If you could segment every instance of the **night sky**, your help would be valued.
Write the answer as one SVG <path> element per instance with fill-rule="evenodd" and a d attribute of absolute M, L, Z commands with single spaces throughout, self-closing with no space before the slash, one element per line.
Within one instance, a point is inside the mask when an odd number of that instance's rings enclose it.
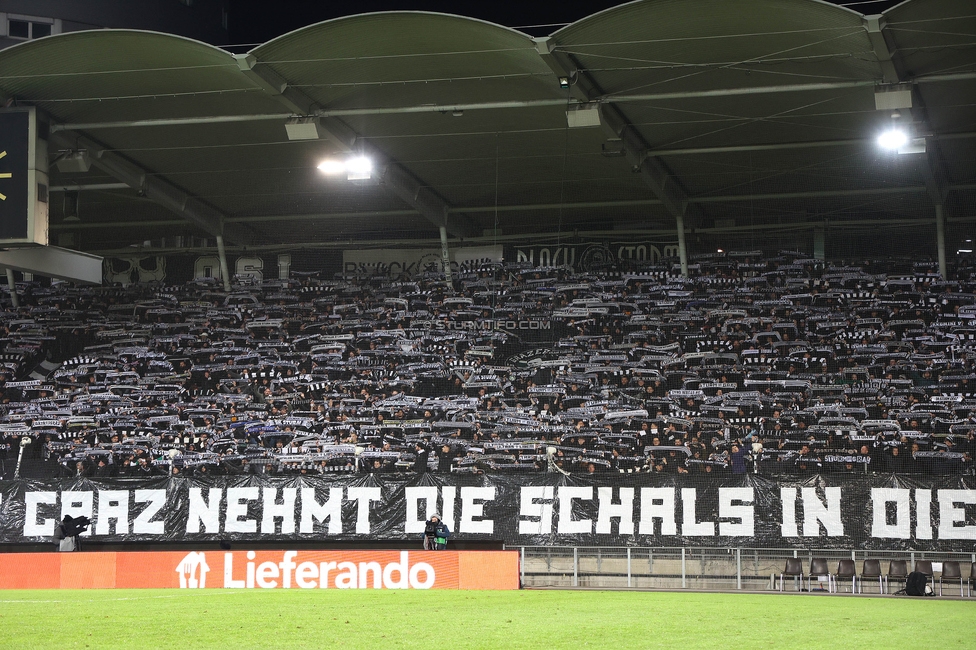
<path fill-rule="evenodd" d="M 604 9 L 624 3 L 617 0 L 570 0 L 556 1 L 524 0 L 520 2 L 497 0 L 492 2 L 455 0 L 426 1 L 420 0 L 362 0 L 339 2 L 323 0 L 231 0 L 229 29 L 232 44 L 262 43 L 287 32 L 314 23 L 343 16 L 379 11 L 408 10 L 428 11 L 457 14 L 490 21 L 506 26 L 518 28 L 534 36 L 548 35 L 564 24 L 573 22 Z M 834 4 L 842 4 L 862 13 L 878 13 L 899 3 L 893 0 L 877 0 L 869 2 L 850 0 L 839 0 Z M 534 25 L 547 25 L 542 27 L 527 28 Z"/>

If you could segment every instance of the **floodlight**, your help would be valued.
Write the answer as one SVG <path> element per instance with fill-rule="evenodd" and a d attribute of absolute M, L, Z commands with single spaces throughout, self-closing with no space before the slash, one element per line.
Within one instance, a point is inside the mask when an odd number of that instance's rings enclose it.
<path fill-rule="evenodd" d="M 329 175 L 340 174 L 346 171 L 346 165 L 342 161 L 331 159 L 321 161 L 317 168 L 322 172 Z"/>
<path fill-rule="evenodd" d="M 884 149 L 895 151 L 901 148 L 908 143 L 909 139 L 907 134 L 901 129 L 892 128 L 880 134 L 877 140 L 878 145 Z"/>
<path fill-rule="evenodd" d="M 565 89 L 570 87 L 570 79 L 567 77 L 561 77 L 558 79 L 559 83 L 559 87 Z"/>
<path fill-rule="evenodd" d="M 368 158 L 364 156 L 357 156 L 348 159 L 345 164 L 345 168 L 347 172 L 347 180 L 367 180 L 371 177 L 372 167 L 372 161 Z"/>

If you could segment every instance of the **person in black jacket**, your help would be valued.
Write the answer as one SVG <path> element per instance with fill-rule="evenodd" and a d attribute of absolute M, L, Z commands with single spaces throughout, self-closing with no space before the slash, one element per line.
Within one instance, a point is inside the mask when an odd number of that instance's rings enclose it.
<path fill-rule="evenodd" d="M 428 449 L 419 443 L 415 447 L 415 460 L 412 468 L 415 473 L 426 473 L 429 471 L 428 464 L 430 453 Z"/>
<path fill-rule="evenodd" d="M 450 535 L 450 530 L 443 522 L 438 514 L 435 514 L 426 522 L 423 542 L 425 550 L 446 550 L 447 539 Z"/>

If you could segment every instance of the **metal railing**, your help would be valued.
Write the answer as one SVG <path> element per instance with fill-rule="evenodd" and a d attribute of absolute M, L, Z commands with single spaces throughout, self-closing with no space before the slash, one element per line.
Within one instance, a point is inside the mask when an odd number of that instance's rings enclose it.
<path fill-rule="evenodd" d="M 518 550 L 520 554 L 520 573 L 523 587 L 645 588 L 764 591 L 777 589 L 776 582 L 788 558 L 801 558 L 806 576 L 813 558 L 825 558 L 831 571 L 835 573 L 839 560 L 854 560 L 859 575 L 865 559 L 879 559 L 885 571 L 890 560 L 908 560 L 913 570 L 917 560 L 929 560 L 936 563 L 954 559 L 965 566 L 976 561 L 976 553 L 929 551 L 877 551 L 829 549 L 713 548 L 687 547 L 608 547 L 556 546 L 507 546 L 507 550 Z M 877 594 L 878 583 L 870 582 L 865 587 Z M 810 589 L 794 578 L 792 588 Z M 813 584 L 827 590 L 826 578 L 819 582 L 815 580 Z M 852 591 L 852 584 L 846 581 L 838 588 Z"/>

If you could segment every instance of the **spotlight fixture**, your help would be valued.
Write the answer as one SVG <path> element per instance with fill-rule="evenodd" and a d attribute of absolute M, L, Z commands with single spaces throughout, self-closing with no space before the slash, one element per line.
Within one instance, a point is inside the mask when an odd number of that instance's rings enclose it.
<path fill-rule="evenodd" d="M 346 170 L 346 166 L 344 162 L 332 159 L 328 159 L 321 162 L 317 167 L 322 172 L 329 175 L 334 175 L 344 173 Z"/>
<path fill-rule="evenodd" d="M 358 156 L 348 159 L 346 162 L 347 180 L 366 180 L 370 179 L 372 170 L 372 161 L 368 158 L 364 156 Z"/>
<path fill-rule="evenodd" d="M 559 77 L 559 87 L 563 89 L 566 89 L 570 87 L 570 79 L 567 77 Z"/>
<path fill-rule="evenodd" d="M 343 161 L 335 159 L 327 159 L 319 163 L 317 167 L 323 173 L 329 175 L 335 175 L 346 174 L 347 180 L 370 180 L 373 167 L 372 162 L 367 156 L 354 156 Z"/>
<path fill-rule="evenodd" d="M 908 136 L 903 130 L 896 128 L 891 128 L 881 133 L 878 137 L 877 142 L 880 147 L 887 150 L 896 151 L 908 144 L 909 140 Z"/>

